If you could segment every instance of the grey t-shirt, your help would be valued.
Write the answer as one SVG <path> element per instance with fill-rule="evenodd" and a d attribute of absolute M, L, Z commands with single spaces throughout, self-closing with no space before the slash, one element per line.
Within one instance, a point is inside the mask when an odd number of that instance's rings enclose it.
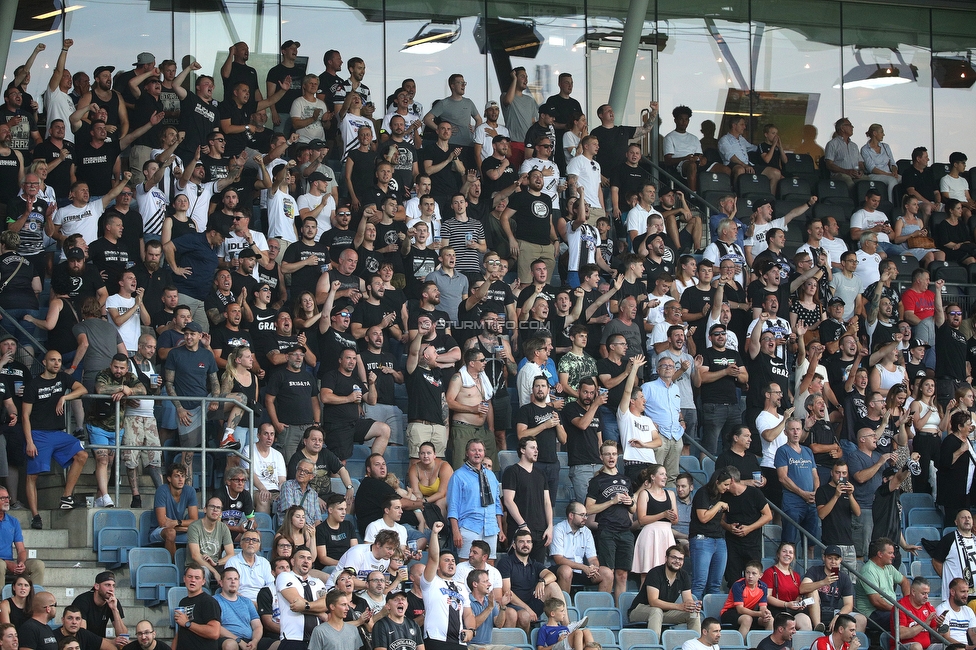
<path fill-rule="evenodd" d="M 532 96 L 524 93 L 516 94 L 511 104 L 507 106 L 502 102 L 501 109 L 505 120 L 505 124 L 509 131 L 513 142 L 523 142 L 526 132 L 535 120 L 538 114 L 538 105 Z"/>
<path fill-rule="evenodd" d="M 356 627 L 350 624 L 344 624 L 341 630 L 337 631 L 328 623 L 317 625 L 312 633 L 308 646 L 309 650 L 347 650 L 360 647 L 362 644 Z"/>
<path fill-rule="evenodd" d="M 94 381 L 94 377 L 101 371 L 109 367 L 113 356 L 119 352 L 118 345 L 122 340 L 117 328 L 109 322 L 101 319 L 89 318 L 73 326 L 72 331 L 76 338 L 81 332 L 86 335 L 89 346 L 84 358 L 84 380 Z"/>
<path fill-rule="evenodd" d="M 469 99 L 454 100 L 448 97 L 439 101 L 431 111 L 433 115 L 451 123 L 454 128 L 449 144 L 460 146 L 470 146 L 473 142 L 473 130 L 474 125 L 471 120 L 479 116 L 478 110 L 473 102 Z"/>

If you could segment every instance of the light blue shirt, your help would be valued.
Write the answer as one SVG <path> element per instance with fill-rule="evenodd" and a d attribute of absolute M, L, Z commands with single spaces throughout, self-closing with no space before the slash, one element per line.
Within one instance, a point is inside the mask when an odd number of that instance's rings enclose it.
<path fill-rule="evenodd" d="M 684 431 L 679 419 L 681 405 L 680 390 L 676 382 L 672 382 L 670 386 L 666 385 L 663 380 L 659 379 L 643 384 L 641 388 L 646 400 L 645 413 L 654 423 L 663 437 L 674 440 L 681 440 L 683 435 Z"/>
<path fill-rule="evenodd" d="M 496 535 L 499 531 L 497 517 L 502 514 L 499 482 L 493 473 L 482 468 L 481 472 L 486 475 L 493 500 L 492 504 L 486 507 L 481 505 L 480 481 L 476 472 L 466 463 L 454 473 L 449 482 L 447 491 L 448 517 L 457 520 L 459 527 L 470 530 L 485 536 Z"/>

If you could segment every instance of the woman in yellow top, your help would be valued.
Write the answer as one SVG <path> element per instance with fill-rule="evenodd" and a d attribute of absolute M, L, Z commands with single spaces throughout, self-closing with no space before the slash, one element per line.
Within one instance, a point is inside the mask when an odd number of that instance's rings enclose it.
<path fill-rule="evenodd" d="M 447 487 L 453 471 L 449 463 L 436 457 L 434 446 L 430 441 L 424 441 L 419 448 L 419 461 L 409 467 L 408 482 L 411 492 L 421 495 L 425 502 L 437 506 L 446 520 L 447 498 Z"/>

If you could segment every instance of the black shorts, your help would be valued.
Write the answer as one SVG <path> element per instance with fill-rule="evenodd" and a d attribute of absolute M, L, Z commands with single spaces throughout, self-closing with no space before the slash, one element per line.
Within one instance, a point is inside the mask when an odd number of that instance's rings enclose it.
<path fill-rule="evenodd" d="M 734 606 L 721 614 L 721 623 L 724 625 L 729 625 L 733 626 L 733 629 L 738 629 L 738 620 L 740 615 Z M 764 630 L 765 626 L 760 623 L 758 618 L 753 617 L 753 620 L 751 629 L 756 630 Z"/>
<path fill-rule="evenodd" d="M 370 429 L 375 423 L 373 419 L 363 418 L 350 422 L 344 422 L 328 431 L 325 445 L 341 460 L 347 460 L 352 456 L 354 444 L 363 444 Z"/>
<path fill-rule="evenodd" d="M 27 459 L 26 452 L 26 442 L 23 431 L 20 427 L 14 427 L 4 426 L 0 431 L 3 435 L 5 439 L 7 459 L 8 465 L 22 467 L 26 464 Z"/>
<path fill-rule="evenodd" d="M 511 427 L 512 411 L 512 406 L 509 392 L 507 388 L 495 393 L 492 402 L 494 421 L 494 431 L 506 431 Z"/>

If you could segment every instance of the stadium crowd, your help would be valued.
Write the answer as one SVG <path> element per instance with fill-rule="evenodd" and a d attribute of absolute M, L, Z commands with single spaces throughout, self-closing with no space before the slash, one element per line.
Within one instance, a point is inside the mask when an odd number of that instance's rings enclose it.
<path fill-rule="evenodd" d="M 899 162 L 874 123 L 859 148 L 849 119 L 839 118 L 812 183 L 800 192 L 775 124 L 764 125 L 758 146 L 746 141 L 747 119 L 731 116 L 717 142 L 688 133 L 692 110 L 679 105 L 661 145 L 663 166 L 721 209 L 713 213 L 669 182 L 652 180 L 639 143 L 657 124 L 657 103 L 639 127 L 616 125 L 612 106 L 600 106 L 591 130 L 568 73 L 559 75 L 559 93 L 538 103 L 523 67 L 512 70 L 509 88 L 478 111 L 458 74 L 449 77 L 450 94 L 425 109 L 410 78 L 388 97 L 373 97 L 364 82 L 367 62 L 328 50 L 319 76 L 296 65 L 300 42 L 282 42 L 280 61 L 260 84 L 245 42 L 232 45 L 216 79 L 143 51 L 130 68 L 70 72 L 71 39 L 64 41 L 38 103 L 29 86 L 40 44 L 7 87 L 0 115 L 0 302 L 6 323 L 0 346 L 5 445 L 0 448 L 0 569 L 14 576 L 12 596 L 0 605 L 0 647 L 39 650 L 169 650 L 144 620 L 129 634 L 110 571 L 63 611 L 63 626 L 51 635 L 57 602 L 31 585 L 43 580 L 44 562 L 28 560 L 20 526 L 9 510 L 29 508 L 32 528 L 43 529 L 36 479 L 56 464 L 67 469 L 60 509 L 81 507 L 73 493 L 90 455 L 95 458 L 96 507 L 114 507 L 109 479 L 113 462 L 124 463 L 133 509 L 143 508 L 140 472 L 153 479 L 151 543 L 186 552 L 183 579 L 189 594 L 174 611 L 178 650 L 492 647 L 493 629 L 538 630 L 539 649 L 599 648 L 589 627 L 571 623 L 571 594 L 582 589 L 611 593 L 626 623 L 686 627 L 697 635 L 683 649 L 717 648 L 722 629 L 771 631 L 758 648 L 785 648 L 797 629 L 824 631 L 817 650 L 857 650 L 859 630 L 896 632 L 914 649 L 976 642 L 976 539 L 972 535 L 976 424 L 972 371 L 976 342 L 964 291 L 945 282 L 976 265 L 967 158 L 955 151 L 940 175 L 921 146 Z M 228 451 L 220 489 L 200 509 L 193 483 L 194 451 L 163 465 L 163 442 L 197 448 L 204 439 Z M 939 535 L 927 550 L 907 536 L 903 494 L 934 495 Z M 803 576 L 795 563 L 808 542 L 796 525 L 827 546 Z M 254 513 L 272 514 L 279 528 L 270 548 L 262 548 Z M 410 461 L 399 478 L 386 468 L 391 447 L 405 448 Z M 937 639 L 891 606 L 895 599 L 940 631 Z M 728 594 L 721 609 L 703 619 L 703 597 Z M 113 453 L 117 433 L 144 452 Z M 906 569 L 923 551 L 935 574 Z M 859 569 L 879 590 L 849 576 L 841 561 Z M 252 430 L 241 406 L 205 397 L 232 398 L 256 413 Z M 944 602 L 935 609 L 927 600 L 936 587 Z M 770 530 L 783 532 L 767 553 Z"/>

